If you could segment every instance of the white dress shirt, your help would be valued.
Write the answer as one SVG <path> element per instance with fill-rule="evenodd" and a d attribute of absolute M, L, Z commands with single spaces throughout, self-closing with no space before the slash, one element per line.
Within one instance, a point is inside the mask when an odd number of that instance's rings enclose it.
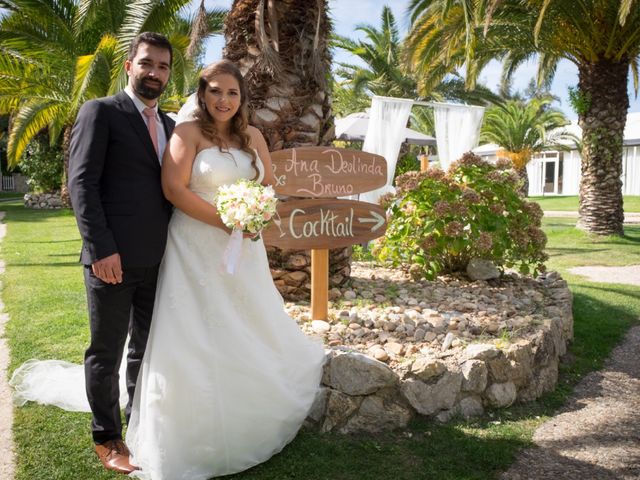
<path fill-rule="evenodd" d="M 156 129 L 158 138 L 159 160 L 161 164 L 162 160 L 163 154 L 167 144 L 167 138 L 163 123 L 158 114 L 158 105 L 156 101 L 156 104 L 153 108 L 156 113 L 155 119 L 157 127 Z M 147 124 L 147 117 L 142 112 L 148 106 L 138 97 L 128 85 L 124 90 L 127 95 L 132 99 L 144 122 Z"/>

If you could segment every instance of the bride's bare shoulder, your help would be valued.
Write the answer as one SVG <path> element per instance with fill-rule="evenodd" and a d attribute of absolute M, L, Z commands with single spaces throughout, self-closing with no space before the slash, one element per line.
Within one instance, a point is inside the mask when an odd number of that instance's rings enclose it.
<path fill-rule="evenodd" d="M 250 138 L 251 142 L 251 148 L 258 148 L 263 145 L 266 145 L 266 142 L 260 130 L 252 125 L 248 125 L 246 131 Z"/>
<path fill-rule="evenodd" d="M 187 121 L 179 124 L 174 128 L 172 136 L 177 138 L 184 142 L 189 144 L 198 145 L 202 143 L 204 138 L 201 130 L 198 125 L 197 121 Z"/>

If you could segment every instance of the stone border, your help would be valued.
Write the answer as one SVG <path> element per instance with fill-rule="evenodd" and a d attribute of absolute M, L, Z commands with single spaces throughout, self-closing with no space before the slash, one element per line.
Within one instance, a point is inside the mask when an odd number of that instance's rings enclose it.
<path fill-rule="evenodd" d="M 458 352 L 444 350 L 438 355 L 420 355 L 393 369 L 386 364 L 361 353 L 342 347 L 328 350 L 321 389 L 305 425 L 323 432 L 335 431 L 340 433 L 379 432 L 405 427 L 414 416 L 421 415 L 445 422 L 458 415 L 466 418 L 482 415 L 486 408 L 508 407 L 516 402 L 528 402 L 555 388 L 557 382 L 559 358 L 566 353 L 567 344 L 573 337 L 572 295 L 565 281 L 555 272 L 544 279 L 547 295 L 554 300 L 554 306 L 547 308 L 548 316 L 534 332 L 512 342 L 482 343 L 471 343 Z"/>
<path fill-rule="evenodd" d="M 41 209 L 59 209 L 63 207 L 61 199 L 60 192 L 54 193 L 26 193 L 24 196 L 24 205 L 26 208 Z"/>

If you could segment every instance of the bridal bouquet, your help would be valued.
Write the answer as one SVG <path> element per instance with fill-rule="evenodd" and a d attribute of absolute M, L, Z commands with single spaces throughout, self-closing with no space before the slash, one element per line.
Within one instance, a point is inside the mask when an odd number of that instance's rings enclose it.
<path fill-rule="evenodd" d="M 258 240 L 260 232 L 269 222 L 275 216 L 277 200 L 272 186 L 264 186 L 253 180 L 239 179 L 236 183 L 222 186 L 218 189 L 215 199 L 215 205 L 223 223 L 233 231 L 226 250 L 223 261 L 225 269 L 230 273 L 234 273 L 239 259 L 243 233 L 254 234 L 253 241 Z"/>

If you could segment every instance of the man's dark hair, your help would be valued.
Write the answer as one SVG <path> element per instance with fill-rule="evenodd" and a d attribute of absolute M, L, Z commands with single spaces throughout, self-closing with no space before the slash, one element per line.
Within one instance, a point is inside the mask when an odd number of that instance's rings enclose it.
<path fill-rule="evenodd" d="M 166 37 L 158 33 L 152 32 L 143 32 L 134 38 L 129 48 L 127 57 L 129 61 L 133 60 L 141 43 L 145 43 L 159 48 L 168 50 L 170 54 L 170 66 L 172 63 L 172 57 L 173 53 L 171 44 Z"/>

